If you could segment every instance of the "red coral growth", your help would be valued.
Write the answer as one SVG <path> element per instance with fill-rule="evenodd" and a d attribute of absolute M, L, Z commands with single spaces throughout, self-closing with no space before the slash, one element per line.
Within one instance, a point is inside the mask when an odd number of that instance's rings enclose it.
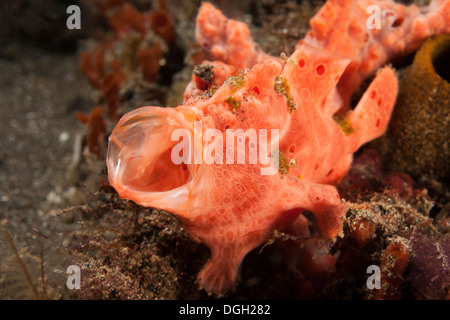
<path fill-rule="evenodd" d="M 86 52 L 81 52 L 81 60 L 80 67 L 90 81 L 92 85 L 102 91 L 108 108 L 108 114 L 110 118 L 116 121 L 120 116 L 117 112 L 120 106 L 120 97 L 119 93 L 121 85 L 125 79 L 125 76 L 121 69 L 120 64 L 116 61 L 112 61 L 110 65 L 112 69 L 111 73 L 105 74 L 104 57 L 104 53 L 108 44 L 100 45 L 93 54 Z"/>
<path fill-rule="evenodd" d="M 131 30 L 137 31 L 141 36 L 145 36 L 146 32 L 145 19 L 144 15 L 142 14 L 132 6 L 126 3 L 121 6 L 105 12 L 105 16 L 108 24 L 115 32 L 116 38 L 119 39 L 124 36 L 125 36 L 131 32 Z"/>
<path fill-rule="evenodd" d="M 160 43 L 156 42 L 151 48 L 143 48 L 139 49 L 138 54 L 140 65 L 144 80 L 148 82 L 154 82 L 157 78 L 158 73 L 160 66 L 159 62 L 162 57 L 162 51 Z"/>
<path fill-rule="evenodd" d="M 355 241 L 359 247 L 364 247 L 368 245 L 375 235 L 375 229 L 376 225 L 374 222 L 364 218 L 361 218 L 356 221 L 350 225 L 350 235 Z"/>
<path fill-rule="evenodd" d="M 120 6 L 124 4 L 130 0 L 94 0 L 94 3 L 100 8 L 101 12 L 105 12 L 110 9 L 115 7 Z"/>
<path fill-rule="evenodd" d="M 95 154 L 100 158 L 104 155 L 104 142 L 106 134 L 106 123 L 102 115 L 102 106 L 98 106 L 92 110 L 90 114 L 76 113 L 76 116 L 79 121 L 87 126 L 88 129 L 87 140 L 89 151 Z"/>
<path fill-rule="evenodd" d="M 108 106 L 109 115 L 113 120 L 117 120 L 118 113 L 117 112 L 120 106 L 120 97 L 119 92 L 121 83 L 125 80 L 125 76 L 121 69 L 120 64 L 116 61 L 111 62 L 111 66 L 114 70 L 110 73 L 106 74 L 102 80 L 100 88 L 105 95 L 105 99 Z"/>
<path fill-rule="evenodd" d="M 80 68 L 92 84 L 102 92 L 108 108 L 108 115 L 116 122 L 120 116 L 118 112 L 121 106 L 120 90 L 126 80 L 136 78 L 135 73 L 146 82 L 155 82 L 158 78 L 160 67 L 160 61 L 164 54 L 165 46 L 171 46 L 175 36 L 173 19 L 168 12 L 164 1 L 158 1 L 160 8 L 151 12 L 140 12 L 134 7 L 124 1 L 96 1 L 108 25 L 114 31 L 115 39 L 99 44 L 93 53 L 81 52 L 81 59 Z"/>
<path fill-rule="evenodd" d="M 81 52 L 80 67 L 81 70 L 86 76 L 93 86 L 100 88 L 101 79 L 103 78 L 104 74 L 104 53 L 106 45 L 99 45 L 96 49 L 94 53 L 86 52 Z"/>
<path fill-rule="evenodd" d="M 148 13 L 141 13 L 136 8 L 122 0 L 114 1 L 108 4 L 99 5 L 103 14 L 105 17 L 108 24 L 115 32 L 117 38 L 128 35 L 131 30 L 137 31 L 137 32 L 144 36 L 149 32 L 147 25 L 169 45 L 172 43 L 175 37 L 174 26 L 173 20 L 167 9 L 166 1 L 160 0 L 158 2 L 160 8 Z"/>
<path fill-rule="evenodd" d="M 386 249 L 382 253 L 380 265 L 381 273 L 381 289 L 374 290 L 374 298 L 381 300 L 396 300 L 401 299 L 401 288 L 403 281 L 403 275 L 408 264 L 409 260 L 409 253 L 408 249 L 404 244 L 391 242 Z"/>
<path fill-rule="evenodd" d="M 174 24 L 172 18 L 169 14 L 165 8 L 161 9 L 152 12 L 147 18 L 150 22 L 151 29 L 165 40 L 168 45 L 171 45 L 175 37 Z"/>

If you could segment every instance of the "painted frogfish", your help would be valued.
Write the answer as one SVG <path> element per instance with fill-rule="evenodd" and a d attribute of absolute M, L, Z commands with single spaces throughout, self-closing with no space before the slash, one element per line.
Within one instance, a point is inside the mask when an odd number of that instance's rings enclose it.
<path fill-rule="evenodd" d="M 348 206 L 340 198 L 335 185 L 347 172 L 352 162 L 354 152 L 363 144 L 382 135 L 386 130 L 397 94 L 397 78 L 394 70 L 385 64 L 394 58 L 415 50 L 426 37 L 433 34 L 450 32 L 449 1 L 434 0 L 427 8 L 407 7 L 388 0 L 378 1 L 331 0 L 311 19 L 311 29 L 290 56 L 273 57 L 263 52 L 252 39 L 248 28 L 244 23 L 227 18 L 209 3 L 202 3 L 197 19 L 196 37 L 208 60 L 203 63 L 206 72 L 193 74 L 191 83 L 186 87 L 184 104 L 175 108 L 145 107 L 134 110 L 123 116 L 110 136 L 107 160 L 109 181 L 122 198 L 130 199 L 141 205 L 167 210 L 179 218 L 190 235 L 205 244 L 211 250 L 211 256 L 199 275 L 199 284 L 210 293 L 223 293 L 234 287 L 239 278 L 240 266 L 247 253 L 270 239 L 276 229 L 307 239 L 311 235 L 304 211 L 313 212 L 323 238 L 333 240 L 342 233 L 342 224 Z M 305 240 L 306 245 L 291 254 L 312 260 L 307 263 L 311 270 L 332 268 L 335 258 L 329 254 L 311 254 L 318 246 Z M 368 28 L 367 21 L 370 15 L 365 9 L 372 4 L 378 5 L 380 15 L 379 28 Z M 350 107 L 350 98 L 365 78 L 374 77 L 354 108 Z"/>

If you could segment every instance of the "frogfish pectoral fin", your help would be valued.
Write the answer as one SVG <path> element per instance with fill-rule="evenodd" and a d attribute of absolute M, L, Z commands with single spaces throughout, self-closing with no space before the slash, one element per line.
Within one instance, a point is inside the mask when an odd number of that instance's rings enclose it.
<path fill-rule="evenodd" d="M 284 206 L 286 211 L 296 208 L 300 208 L 304 211 L 309 211 L 313 213 L 316 218 L 321 231 L 322 237 L 329 239 L 333 239 L 342 234 L 342 229 L 343 219 L 347 210 L 347 205 L 342 202 L 335 187 L 329 185 L 305 182 L 294 177 L 289 177 L 282 194 L 281 201 L 284 201 Z"/>

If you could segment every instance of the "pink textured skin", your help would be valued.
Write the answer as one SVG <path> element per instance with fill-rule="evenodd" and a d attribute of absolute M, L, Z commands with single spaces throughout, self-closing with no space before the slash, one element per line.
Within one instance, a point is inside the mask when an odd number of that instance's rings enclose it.
<path fill-rule="evenodd" d="M 264 53 L 252 39 L 248 28 L 246 24 L 241 22 L 226 18 L 223 13 L 208 2 L 204 2 L 201 7 L 197 16 L 196 39 L 198 43 L 202 46 L 206 55 L 209 60 L 202 63 L 212 65 L 214 72 L 213 83 L 205 89 L 197 87 L 196 75 L 192 75 L 191 81 L 187 86 L 184 94 L 185 102 L 190 96 L 200 94 L 212 87 L 220 85 L 229 77 L 235 75 L 237 71 L 241 71 L 252 68 L 255 64 L 271 58 L 283 64 L 283 60 Z"/>
<path fill-rule="evenodd" d="M 231 19 L 227 19 L 220 10 L 216 9 L 211 3 L 203 2 L 197 17 L 196 39 L 201 46 L 206 49 L 207 58 L 210 60 L 218 60 L 234 66 L 237 70 L 243 70 L 246 68 L 250 68 L 257 63 L 271 57 L 271 56 L 263 52 L 253 40 L 251 37 L 249 29 L 245 23 Z"/>
<path fill-rule="evenodd" d="M 351 59 L 351 63 L 347 68 L 338 86 L 339 94 L 345 101 L 347 106 L 352 93 L 364 80 L 389 61 L 417 50 L 426 38 L 432 35 L 450 33 L 450 0 L 432 0 L 428 7 L 422 8 L 415 5 L 405 6 L 392 0 L 328 0 L 315 16 L 310 20 L 311 28 L 305 38 L 300 40 L 298 44 L 306 43 L 316 47 L 325 49 Z M 197 20 L 196 38 L 198 43 L 202 45 L 209 60 L 218 60 L 233 66 L 237 71 L 252 67 L 256 63 L 268 58 L 280 59 L 266 54 L 259 49 L 250 36 L 247 27 L 240 22 L 226 19 L 221 12 L 208 3 L 202 3 Z M 373 12 L 367 13 L 367 8 L 372 5 L 377 5 L 380 9 L 380 28 L 368 29 L 367 21 Z M 239 37 L 229 28 L 238 26 L 245 29 Z M 188 88 L 196 88 L 192 81 Z"/>
<path fill-rule="evenodd" d="M 304 39 L 300 40 L 299 45 L 304 42 L 339 54 L 352 60 L 351 65 L 347 69 L 339 86 L 340 95 L 348 101 L 355 88 L 359 86 L 363 80 L 370 76 L 379 68 L 392 59 L 412 52 L 418 49 L 425 39 L 432 35 L 450 33 L 450 0 L 432 0 L 428 7 L 422 8 L 415 5 L 405 6 L 392 0 L 329 0 L 310 21 L 311 29 Z M 380 9 L 380 28 L 369 29 L 366 24 L 372 12 L 367 14 L 367 8 L 372 5 L 377 5 Z"/>
<path fill-rule="evenodd" d="M 144 107 L 126 114 L 119 122 L 111 135 L 107 161 L 109 180 L 121 197 L 130 199 L 140 204 L 170 211 L 179 217 L 189 233 L 211 249 L 211 257 L 199 276 L 199 282 L 208 292 L 223 293 L 234 287 L 239 277 L 239 268 L 245 255 L 271 237 L 273 230 L 286 230 L 296 235 L 309 236 L 302 211 L 314 212 L 324 238 L 334 239 L 341 232 L 346 206 L 341 200 L 333 184 L 339 181 L 348 170 L 354 153 L 361 145 L 381 135 L 386 129 L 397 94 L 397 80 L 394 72 L 389 66 L 380 70 L 354 110 L 340 114 L 339 118 L 334 117 L 338 111 L 348 110 L 347 102 L 336 86 L 352 60 L 334 52 L 300 43 L 287 62 L 269 56 L 256 49 L 244 24 L 225 19 L 220 11 L 205 3 L 200 10 L 197 36 L 210 54 L 208 59 L 219 59 L 239 70 L 250 69 L 243 77 L 243 86 L 238 87 L 228 80 L 210 97 L 188 92 L 186 104 L 175 108 Z M 288 162 L 294 159 L 296 165 L 289 168 L 287 174 L 261 175 L 262 164 L 199 164 L 175 165 L 171 160 L 171 150 L 178 143 L 169 140 L 173 131 L 181 127 L 194 133 L 194 121 L 202 121 L 203 131 L 212 128 L 222 131 L 224 142 L 226 129 L 279 129 L 280 135 L 279 147 Z M 309 264 L 309 268 L 324 268 L 333 264 L 333 258 L 326 257 Z M 276 83 L 283 79 L 288 93 L 276 89 Z M 234 111 L 229 103 L 231 98 L 240 104 Z M 196 148 L 202 145 L 204 151 L 207 143 L 197 140 Z M 302 252 L 301 257 L 312 257 L 308 252 Z M 238 55 L 240 45 L 246 54 Z M 226 155 L 226 144 L 222 151 Z"/>
<path fill-rule="evenodd" d="M 189 233 L 198 238 L 211 249 L 212 257 L 200 275 L 200 281 L 203 287 L 210 292 L 224 292 L 235 284 L 242 259 L 248 252 L 268 239 L 275 228 L 283 230 L 304 210 L 312 211 L 316 216 L 324 237 L 333 238 L 341 231 L 341 218 L 346 210 L 335 188 L 329 184 L 336 182 L 346 173 L 352 160 L 352 155 L 360 145 L 384 132 L 395 100 L 397 84 L 394 72 L 388 67 L 379 74 L 353 113 L 358 115 L 352 125 L 360 129 L 346 137 L 332 117 L 336 102 L 329 99 L 338 80 L 349 61 L 322 50 L 305 45 L 299 47 L 291 58 L 297 62 L 283 66 L 279 63 L 270 59 L 254 66 L 245 77 L 245 85 L 236 91 L 231 84 L 225 83 L 209 100 L 196 96 L 188 100 L 187 104 L 174 109 L 151 107 L 138 109 L 129 113 L 122 118 L 111 135 L 108 159 L 109 177 L 111 183 L 123 198 L 131 199 L 140 204 L 167 210 L 179 216 Z M 278 128 L 280 132 L 280 149 L 288 159 L 295 159 L 299 168 L 291 168 L 286 178 L 279 175 L 262 176 L 259 169 L 261 165 L 237 164 L 207 165 L 188 165 L 187 170 L 172 163 L 168 151 L 175 145 L 167 142 L 174 128 L 185 128 L 193 132 L 193 124 L 195 120 L 203 122 L 203 129 L 216 128 L 225 133 L 225 128 Z M 274 91 L 275 78 L 280 74 L 288 80 L 293 100 L 299 102 L 298 109 L 290 113 L 286 97 Z M 224 100 L 231 95 L 242 102 L 239 111 L 235 114 Z M 383 101 L 381 107 L 367 95 L 376 90 Z M 319 64 L 325 66 L 325 73 L 320 76 L 314 71 Z M 307 64 L 302 68 L 297 64 L 301 57 Z"/>

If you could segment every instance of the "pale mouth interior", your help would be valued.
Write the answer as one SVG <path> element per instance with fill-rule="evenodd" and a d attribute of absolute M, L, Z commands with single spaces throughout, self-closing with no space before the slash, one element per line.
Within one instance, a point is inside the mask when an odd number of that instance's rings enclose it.
<path fill-rule="evenodd" d="M 163 192 L 172 190 L 186 184 L 190 179 L 189 165 L 183 164 L 175 164 L 171 157 L 173 147 L 180 142 L 171 140 L 172 131 L 181 127 L 177 122 L 159 114 L 149 116 L 137 115 L 124 123 L 111 134 L 108 151 L 108 162 L 111 173 L 121 184 L 129 189 L 141 192 Z"/>

